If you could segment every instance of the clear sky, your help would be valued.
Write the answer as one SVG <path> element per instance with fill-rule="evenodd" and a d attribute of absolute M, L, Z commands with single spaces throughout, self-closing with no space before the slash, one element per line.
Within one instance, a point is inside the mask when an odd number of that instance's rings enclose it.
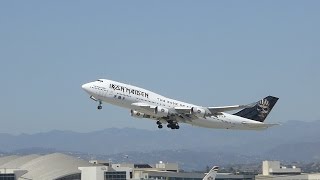
<path fill-rule="evenodd" d="M 100 78 L 111 79 L 139 86 L 172 98 L 204 106 L 213 106 L 251 103 L 270 94 L 281 98 L 268 118 L 268 122 L 284 122 L 290 120 L 302 120 L 307 121 L 320 120 L 319 104 L 320 100 L 320 1 L 181 1 L 71 1 L 0 1 L 0 80 L 1 84 L 0 115 L 0 133 L 31 133 L 48 131 L 53 129 L 86 132 L 113 127 L 131 127 L 157 130 L 155 122 L 131 118 L 128 110 L 105 104 L 102 111 L 96 110 L 96 105 L 81 88 L 81 84 Z"/>

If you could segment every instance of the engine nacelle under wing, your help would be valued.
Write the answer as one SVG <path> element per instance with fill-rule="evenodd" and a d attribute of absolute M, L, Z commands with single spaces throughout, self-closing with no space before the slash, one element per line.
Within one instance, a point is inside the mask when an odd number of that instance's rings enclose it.
<path fill-rule="evenodd" d="M 205 117 L 206 113 L 205 109 L 204 109 L 197 107 L 192 107 L 190 111 L 190 114 L 195 115 L 197 117 L 201 118 Z"/>
<path fill-rule="evenodd" d="M 154 114 L 161 117 L 167 117 L 169 114 L 169 110 L 166 108 L 159 106 L 157 106 L 154 111 Z"/>
<path fill-rule="evenodd" d="M 130 110 L 132 111 L 130 113 L 132 117 L 141 118 L 145 118 L 145 114 L 134 110 Z"/>

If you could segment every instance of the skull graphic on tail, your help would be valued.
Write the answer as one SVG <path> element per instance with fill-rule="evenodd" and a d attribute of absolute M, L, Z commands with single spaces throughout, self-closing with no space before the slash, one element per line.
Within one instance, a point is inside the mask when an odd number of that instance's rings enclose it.
<path fill-rule="evenodd" d="M 260 101 L 259 102 L 257 107 L 258 115 L 261 119 L 264 119 L 267 115 L 269 111 L 269 106 L 270 104 L 268 100 L 266 99 L 264 99 Z"/>

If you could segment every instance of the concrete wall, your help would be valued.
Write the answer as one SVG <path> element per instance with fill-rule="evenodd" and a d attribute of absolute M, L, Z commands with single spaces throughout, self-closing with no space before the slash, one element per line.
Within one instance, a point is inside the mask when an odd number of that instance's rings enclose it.
<path fill-rule="evenodd" d="M 265 176 L 270 175 L 270 170 L 273 169 L 280 169 L 280 162 L 278 161 L 263 161 L 262 168 L 262 174 Z"/>
<path fill-rule="evenodd" d="M 108 167 L 104 166 L 97 166 L 93 167 L 79 167 L 79 170 L 81 170 L 81 180 L 104 180 L 104 172 L 108 170 Z"/>
<path fill-rule="evenodd" d="M 320 174 L 302 174 L 300 175 L 287 175 L 271 176 L 273 175 L 269 176 L 265 176 L 261 175 L 256 176 L 255 180 L 320 180 Z"/>

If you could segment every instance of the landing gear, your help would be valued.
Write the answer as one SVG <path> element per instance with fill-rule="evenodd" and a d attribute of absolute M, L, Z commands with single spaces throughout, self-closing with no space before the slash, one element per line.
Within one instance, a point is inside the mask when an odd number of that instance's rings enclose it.
<path fill-rule="evenodd" d="M 102 101 L 99 101 L 99 105 L 98 105 L 97 109 L 100 110 L 102 109 Z"/>
<path fill-rule="evenodd" d="M 179 123 L 168 123 L 167 126 L 169 128 L 174 129 L 178 129 L 181 127 L 177 124 Z"/>
<path fill-rule="evenodd" d="M 163 128 L 163 126 L 161 122 L 159 121 L 157 121 L 156 124 L 157 124 L 159 129 Z"/>
<path fill-rule="evenodd" d="M 171 120 L 166 121 L 168 122 L 167 127 L 171 129 L 179 129 L 180 127 L 178 123 Z M 159 121 L 157 121 L 156 124 L 157 124 L 159 129 L 163 128 L 163 126 L 161 122 Z"/>

